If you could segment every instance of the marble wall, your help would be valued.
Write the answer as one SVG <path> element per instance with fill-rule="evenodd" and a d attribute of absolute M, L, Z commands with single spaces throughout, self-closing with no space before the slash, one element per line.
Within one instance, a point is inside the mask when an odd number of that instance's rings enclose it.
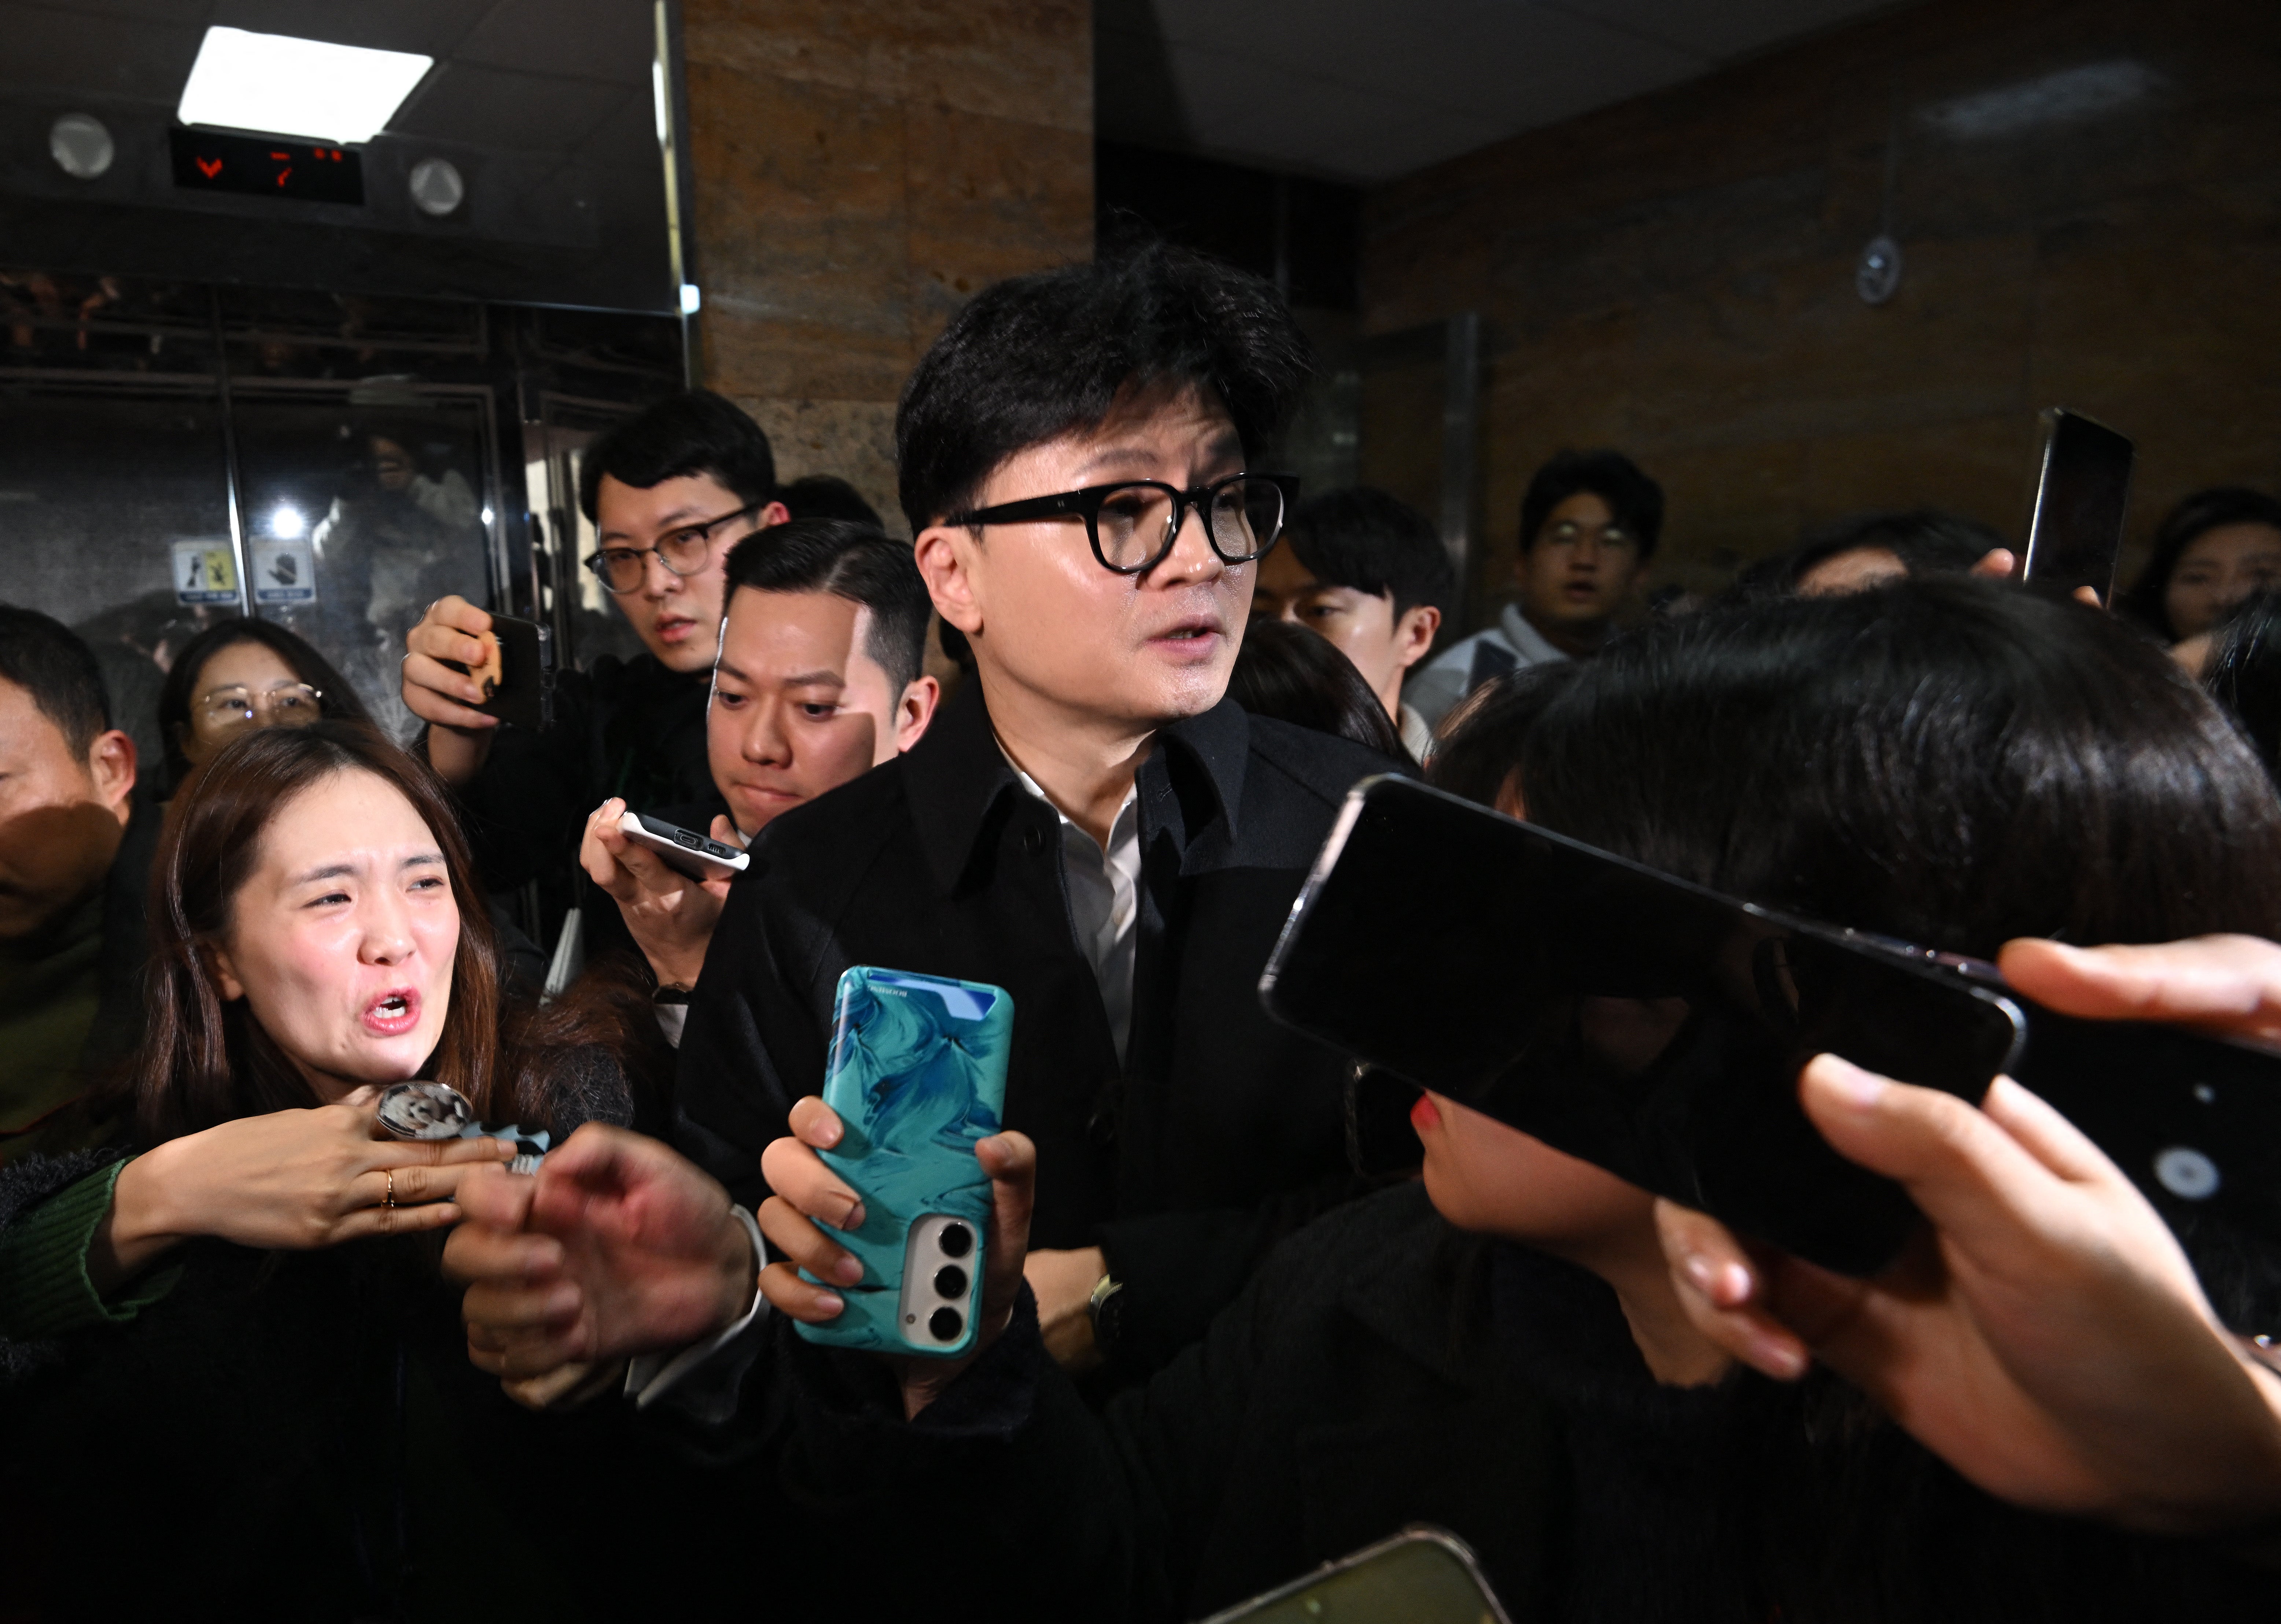
<path fill-rule="evenodd" d="M 999 278 L 1089 257 L 1093 243 L 1092 19 L 1088 0 L 964 0 L 954 6 L 901 0 L 684 0 L 684 22 L 693 197 L 694 267 L 705 299 L 698 324 L 701 380 L 746 406 L 769 431 L 785 477 L 822 471 L 850 478 L 899 532 L 891 425 L 897 391 L 917 357 L 968 296 Z"/>
<path fill-rule="evenodd" d="M 1661 578 L 1707 587 L 1828 518 L 1869 507 L 1943 504 L 2015 533 L 2025 526 L 2037 408 L 2066 404 L 2136 437 L 2141 451 L 2130 529 L 2138 553 L 2163 508 L 2189 491 L 2219 482 L 2281 483 L 2281 7 L 2269 0 L 1929 0 L 1698 81 L 1510 141 L 1375 189 L 1365 201 L 1365 330 L 1386 334 L 1471 307 L 1484 313 L 1486 358 L 1477 619 L 1493 613 L 1512 565 L 1521 489 L 1535 463 L 1563 445 L 1627 448 L 1666 484 L 1671 511 Z M 1410 384 L 1396 375 L 1365 402 L 1364 476 L 1402 488 L 1432 484 L 1434 437 L 1382 425 Z M 1906 256 L 1898 294 L 1879 307 L 1856 296 L 1855 258 L 1888 220 Z"/>

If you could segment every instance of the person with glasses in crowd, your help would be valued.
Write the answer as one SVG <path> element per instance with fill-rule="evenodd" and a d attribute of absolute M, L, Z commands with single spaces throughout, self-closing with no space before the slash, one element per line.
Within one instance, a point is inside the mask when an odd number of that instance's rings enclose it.
<path fill-rule="evenodd" d="M 691 391 L 669 398 L 603 435 L 586 452 L 580 476 L 580 507 L 599 530 L 599 549 L 583 562 L 600 581 L 645 646 L 631 661 L 603 655 L 587 671 L 557 670 L 552 726 L 541 735 L 523 734 L 471 708 L 483 697 L 476 679 L 443 662 L 482 663 L 491 615 L 457 595 L 438 599 L 407 635 L 401 677 L 404 704 L 426 723 L 425 757 L 460 800 L 480 872 L 494 890 L 537 880 L 568 886 L 588 813 L 605 799 L 622 798 L 637 810 L 695 807 L 699 829 L 726 809 L 713 783 L 707 757 L 706 703 L 723 616 L 726 555 L 747 534 L 785 522 L 772 451 L 761 428 L 731 402 L 707 391 Z M 615 924 L 615 909 L 592 909 L 589 925 Z"/>
<path fill-rule="evenodd" d="M 1403 697 L 1430 727 L 1438 724 L 1463 697 L 1496 677 L 1538 663 L 1589 657 L 1599 649 L 1639 583 L 1659 539 L 1665 507 L 1662 487 L 1619 451 L 1561 452 L 1535 473 L 1522 503 L 1519 552 L 1513 572 L 1518 594 L 1493 626 L 1458 641 L 1427 664 L 1407 684 Z"/>
<path fill-rule="evenodd" d="M 1256 986 L 1280 927 L 1351 784 L 1396 763 L 1347 741 L 1249 714 L 1226 696 L 1261 557 L 1275 544 L 1295 484 L 1258 463 L 1309 374 L 1307 342 L 1272 290 L 1256 278 L 1159 246 L 1131 257 L 1014 279 L 983 291 L 950 323 L 907 383 L 896 421 L 901 498 L 934 610 L 967 639 L 976 670 L 907 753 L 769 824 L 729 895 L 687 1015 L 677 1082 L 677 1143 L 750 1207 L 767 1194 L 759 1156 L 824 1077 L 836 978 L 854 963 L 958 978 L 1006 987 L 1015 1005 L 1005 1120 L 1051 1150 L 1038 1196 L 1029 1273 L 1055 1355 L 1103 1386 L 1147 1372 L 1202 1331 L 1279 1235 L 1358 1189 L 1347 1156 L 1346 1060 L 1266 1017 Z M 717 1211 L 725 1265 L 755 1261 L 725 1202 Z"/>
<path fill-rule="evenodd" d="M 251 727 L 306 725 L 321 718 L 369 722 L 367 710 L 345 678 L 310 644 L 282 626 L 259 619 L 236 618 L 218 623 L 192 638 L 175 658 L 158 700 L 159 732 L 166 751 L 160 793 L 168 796 L 234 736 Z"/>

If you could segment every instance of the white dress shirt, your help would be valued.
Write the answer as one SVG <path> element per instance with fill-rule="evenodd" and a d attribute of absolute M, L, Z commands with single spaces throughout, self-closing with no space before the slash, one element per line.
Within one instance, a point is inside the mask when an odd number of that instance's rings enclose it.
<path fill-rule="evenodd" d="M 1114 820 L 1106 850 L 1055 805 L 1041 786 L 1008 756 L 1021 786 L 1053 809 L 1061 827 L 1063 868 L 1077 944 L 1094 971 L 1120 1062 L 1125 1059 L 1132 1016 L 1140 855 L 1137 820 L 1137 789 L 1129 789 Z"/>

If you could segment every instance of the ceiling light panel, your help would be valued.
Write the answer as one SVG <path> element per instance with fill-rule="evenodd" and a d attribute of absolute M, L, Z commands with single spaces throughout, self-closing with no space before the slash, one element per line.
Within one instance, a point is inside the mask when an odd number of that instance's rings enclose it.
<path fill-rule="evenodd" d="M 342 145 L 367 143 L 382 130 L 434 63 L 429 56 L 334 44 L 290 36 L 215 27 L 208 28 L 177 109 L 182 123 L 299 137 Z"/>

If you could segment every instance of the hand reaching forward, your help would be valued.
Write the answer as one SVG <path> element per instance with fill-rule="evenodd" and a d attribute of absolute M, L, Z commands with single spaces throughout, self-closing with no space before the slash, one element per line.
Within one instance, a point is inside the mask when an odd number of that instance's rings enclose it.
<path fill-rule="evenodd" d="M 469 1287 L 462 1302 L 471 1360 L 480 1368 L 512 1380 L 542 1376 L 576 1361 L 593 1364 L 685 1345 L 733 1324 L 752 1305 L 758 1260 L 722 1186 L 668 1146 L 623 1130 L 590 1122 L 549 1155 L 533 1178 L 492 1173 L 465 1179 L 458 1197 L 466 1218 L 445 1249 L 445 1272 Z"/>
<path fill-rule="evenodd" d="M 630 932 L 661 984 L 690 988 L 695 985 L 731 883 L 727 877 L 700 881 L 684 875 L 625 836 L 617 821 L 628 808 L 625 800 L 613 797 L 590 815 L 579 853 L 580 864 L 595 883 L 615 900 Z M 710 832 L 713 839 L 734 847 L 743 842 L 728 818 L 715 816 Z"/>
<path fill-rule="evenodd" d="M 1712 1218 L 1660 1202 L 1657 1219 L 1680 1297 L 1697 1326 L 1736 1357 L 1771 1375 L 1792 1379 L 1816 1356 L 1875 1397 L 1901 1426 L 1986 1491 L 2018 1504 L 2165 1533 L 2227 1531 L 2281 1514 L 2281 1380 L 2217 1323 L 2170 1231 L 2122 1173 L 2059 1113 L 2008 1079 L 1998 1079 L 1979 1110 L 1946 1094 L 1889 1081 L 1825 1055 L 1801 1076 L 1801 1102 L 1829 1141 L 1854 1162 L 1900 1180 L 1931 1225 L 1901 1261 L 1873 1281 L 1851 1280 L 1782 1255 L 1753 1255 Z M 2067 949 L 2044 941 L 2010 944 L 2001 963 L 2012 984 L 2038 1001 L 2084 1017 L 2185 1018 L 2252 1036 L 2270 1031 L 2281 1011 L 2281 948 L 2245 939 L 2212 939 L 2156 948 Z"/>
<path fill-rule="evenodd" d="M 851 1286 L 862 1280 L 862 1264 L 818 1228 L 816 1219 L 844 1231 L 861 1227 L 862 1198 L 827 1167 L 815 1152 L 838 1145 L 845 1133 L 839 1119 L 817 1096 L 797 1101 L 787 1117 L 792 1135 L 774 1141 L 762 1154 L 762 1172 L 773 1194 L 757 1210 L 762 1230 L 771 1248 L 792 1261 L 772 1263 L 760 1274 L 760 1291 L 776 1311 L 804 1323 L 826 1324 L 844 1311 L 839 1294 L 800 1277 L 803 1268 L 818 1280 Z M 980 1140 L 975 1157 L 992 1181 L 993 1211 L 987 1235 L 983 1304 L 972 1354 L 960 1360 L 917 1357 L 895 1360 L 907 1418 L 914 1418 L 1005 1330 L 1021 1288 L 1034 1191 L 1035 1149 L 1025 1135 L 1010 1131 Z"/>
<path fill-rule="evenodd" d="M 87 1264 L 97 1289 L 111 1290 L 182 1241 L 205 1235 L 258 1249 L 308 1249 L 373 1236 L 429 1230 L 454 1223 L 460 1212 L 451 1202 L 464 1176 L 511 1156 L 512 1148 L 494 1139 L 403 1142 L 373 1136 L 378 1088 L 367 1086 L 327 1106 L 279 1110 L 231 1120 L 163 1142 L 125 1165 L 113 1188 L 112 1206 L 93 1239 Z"/>

